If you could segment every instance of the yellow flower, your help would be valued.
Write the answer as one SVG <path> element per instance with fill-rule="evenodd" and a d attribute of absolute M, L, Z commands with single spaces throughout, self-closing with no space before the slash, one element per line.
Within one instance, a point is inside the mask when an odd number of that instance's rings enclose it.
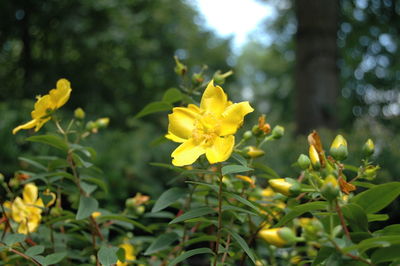
<path fill-rule="evenodd" d="M 41 219 L 41 213 L 44 206 L 41 198 L 38 198 L 38 189 L 33 183 L 29 183 L 24 186 L 23 197 L 17 197 L 12 204 L 11 209 L 11 216 L 15 222 L 19 223 L 18 233 L 24 234 L 28 234 L 28 232 L 35 232 L 40 223 Z"/>
<path fill-rule="evenodd" d="M 124 249 L 125 253 L 125 260 L 127 261 L 131 261 L 136 260 L 135 251 L 135 250 L 134 246 L 128 243 L 124 243 L 119 246 L 120 248 Z M 125 266 L 129 265 L 128 262 L 122 262 L 118 260 L 116 264 L 118 266 Z"/>
<path fill-rule="evenodd" d="M 51 113 L 65 104 L 68 100 L 70 96 L 71 91 L 70 82 L 65 79 L 58 80 L 56 85 L 56 89 L 52 89 L 49 93 L 42 97 L 40 96 L 37 97 L 37 101 L 34 106 L 34 110 L 31 112 L 32 120 L 28 122 L 13 129 L 13 134 L 16 134 L 19 130 L 24 129 L 30 129 L 35 127 L 35 132 L 39 130 L 45 123 L 51 119 Z"/>
<path fill-rule="evenodd" d="M 182 144 L 175 149 L 171 156 L 173 158 L 172 164 L 176 166 L 182 166 L 189 165 L 195 162 L 204 153 L 211 164 L 224 161 L 228 159 L 232 152 L 235 140 L 233 135 L 242 124 L 245 115 L 246 115 L 254 110 L 247 101 L 234 104 L 227 99 L 227 96 L 220 86 L 214 86 L 213 81 L 211 81 L 204 92 L 199 107 L 193 104 L 189 104 L 188 107 L 179 107 L 173 108 L 173 113 L 169 115 L 169 124 L 167 138 L 171 140 Z"/>

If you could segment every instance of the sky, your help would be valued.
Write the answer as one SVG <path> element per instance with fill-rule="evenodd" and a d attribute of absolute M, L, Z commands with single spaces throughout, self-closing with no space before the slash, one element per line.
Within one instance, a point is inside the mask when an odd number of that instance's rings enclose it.
<path fill-rule="evenodd" d="M 238 50 L 248 39 L 247 37 L 249 33 L 257 29 L 257 28 L 265 18 L 272 15 L 272 8 L 266 4 L 255 0 L 194 0 L 194 6 L 197 7 L 204 18 L 206 23 L 206 27 L 215 30 L 216 33 L 224 37 L 233 36 L 233 46 L 234 50 Z"/>

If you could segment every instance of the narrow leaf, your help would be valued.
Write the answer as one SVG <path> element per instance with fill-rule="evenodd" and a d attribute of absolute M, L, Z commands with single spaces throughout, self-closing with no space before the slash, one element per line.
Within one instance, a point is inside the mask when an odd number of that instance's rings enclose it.
<path fill-rule="evenodd" d="M 261 170 L 275 178 L 280 178 L 280 177 L 273 169 L 269 167 L 264 164 L 258 163 L 257 162 L 252 164 L 253 167 Z"/>
<path fill-rule="evenodd" d="M 26 140 L 28 141 L 46 144 L 54 147 L 65 152 L 68 150 L 68 146 L 66 142 L 61 137 L 54 135 L 40 135 L 38 136 L 32 136 L 27 138 Z"/>
<path fill-rule="evenodd" d="M 157 212 L 162 210 L 169 206 L 187 194 L 187 190 L 182 188 L 172 188 L 162 193 L 155 203 L 151 211 L 152 212 Z"/>
<path fill-rule="evenodd" d="M 144 254 L 146 256 L 157 252 L 165 249 L 169 247 L 172 243 L 176 241 L 179 237 L 176 233 L 172 232 L 170 233 L 164 234 L 155 239 L 152 243 L 147 249 Z"/>
<path fill-rule="evenodd" d="M 255 256 L 253 252 L 249 247 L 245 240 L 238 234 L 233 230 L 226 230 L 228 233 L 232 235 L 232 236 L 245 252 L 247 254 L 254 264 L 256 264 L 256 260 Z"/>
<path fill-rule="evenodd" d="M 378 249 L 372 254 L 371 258 L 374 263 L 390 262 L 396 260 L 400 260 L 400 245 L 394 245 L 394 246 Z"/>
<path fill-rule="evenodd" d="M 245 172 L 249 171 L 253 171 L 253 169 L 242 165 L 229 165 L 222 167 L 221 171 L 223 176 L 224 175 L 235 173 Z"/>
<path fill-rule="evenodd" d="M 293 209 L 288 212 L 274 227 L 279 227 L 289 222 L 295 218 L 307 212 L 311 212 L 312 211 L 326 209 L 327 206 L 327 202 L 320 201 L 317 201 L 313 202 L 307 203 L 291 208 Z"/>
<path fill-rule="evenodd" d="M 172 224 L 181 222 L 186 220 L 203 216 L 217 212 L 215 210 L 209 207 L 199 207 L 201 208 L 193 209 L 183 214 L 172 220 L 169 224 Z"/>
<path fill-rule="evenodd" d="M 212 250 L 208 248 L 197 248 L 199 249 L 194 249 L 186 252 L 177 257 L 172 261 L 168 264 L 168 266 L 172 266 L 178 264 L 178 263 L 183 261 L 190 257 L 195 256 L 193 255 L 203 254 L 210 253 L 208 254 L 213 254 Z"/>
<path fill-rule="evenodd" d="M 150 233 L 152 232 L 151 229 L 148 228 L 142 224 L 128 217 L 120 215 L 103 215 L 97 218 L 99 221 L 114 220 L 120 221 L 124 222 L 129 223 L 145 231 Z"/>
<path fill-rule="evenodd" d="M 365 210 L 367 214 L 370 213 L 374 213 L 379 211 L 384 208 L 388 205 L 400 195 L 400 182 L 391 182 L 389 183 L 381 184 L 367 190 L 357 195 L 353 198 L 351 200 L 352 203 L 356 203 L 361 206 Z"/>
<path fill-rule="evenodd" d="M 163 111 L 167 111 L 172 109 L 172 105 L 166 102 L 162 102 L 158 101 L 159 102 L 152 102 L 146 105 L 135 117 L 135 118 L 139 118 L 150 114 Z"/>
<path fill-rule="evenodd" d="M 224 195 L 228 198 L 233 198 L 245 205 L 253 209 L 257 212 L 261 211 L 260 210 L 256 205 L 244 198 L 236 194 L 227 192 L 223 192 L 223 196 Z"/>
<path fill-rule="evenodd" d="M 177 88 L 170 88 L 165 92 L 163 96 L 162 101 L 171 104 L 179 101 L 183 99 L 182 94 Z"/>

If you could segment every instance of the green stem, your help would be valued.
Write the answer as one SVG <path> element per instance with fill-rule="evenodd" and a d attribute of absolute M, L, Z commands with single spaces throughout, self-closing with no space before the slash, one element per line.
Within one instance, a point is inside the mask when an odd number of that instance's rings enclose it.
<path fill-rule="evenodd" d="M 217 237 L 215 245 L 215 255 L 214 266 L 216 266 L 219 255 L 218 254 L 219 247 L 221 239 L 222 229 L 222 190 L 223 180 L 222 182 L 223 176 L 221 172 L 220 171 L 219 178 L 219 182 L 218 201 L 218 226 Z"/>

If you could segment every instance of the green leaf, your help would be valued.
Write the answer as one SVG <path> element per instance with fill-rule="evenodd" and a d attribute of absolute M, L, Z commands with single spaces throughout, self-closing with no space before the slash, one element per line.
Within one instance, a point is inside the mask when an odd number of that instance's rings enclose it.
<path fill-rule="evenodd" d="M 284 225 L 295 218 L 307 212 L 311 212 L 312 211 L 326 209 L 327 205 L 327 202 L 319 201 L 314 201 L 316 202 L 311 202 L 299 205 L 294 207 L 281 219 L 280 220 L 274 227 L 279 227 Z"/>
<path fill-rule="evenodd" d="M 81 187 L 87 195 L 89 195 L 94 191 L 96 190 L 97 186 L 98 185 L 87 184 L 89 183 L 84 182 L 80 182 Z"/>
<path fill-rule="evenodd" d="M 184 244 L 185 246 L 189 246 L 196 243 L 203 242 L 215 242 L 217 238 L 216 237 L 215 235 L 204 235 L 196 238 L 192 238 L 185 242 Z"/>
<path fill-rule="evenodd" d="M 105 182 L 102 180 L 98 178 L 83 176 L 81 176 L 81 180 L 82 180 L 95 184 L 99 187 L 105 192 L 108 193 L 108 188 Z"/>
<path fill-rule="evenodd" d="M 400 235 L 400 224 L 395 224 L 387 226 L 381 230 L 376 231 L 375 230 L 374 235 L 380 236 L 387 235 Z"/>
<path fill-rule="evenodd" d="M 117 262 L 118 258 L 116 254 L 119 248 L 113 247 L 102 246 L 98 252 L 98 257 L 99 261 L 101 264 L 106 266 L 115 264 Z"/>
<path fill-rule="evenodd" d="M 35 245 L 37 246 L 33 246 L 29 248 L 25 251 L 25 254 L 31 257 L 37 255 L 38 255 L 44 252 L 45 248 L 44 246 L 40 245 Z"/>
<path fill-rule="evenodd" d="M 363 208 L 362 208 L 358 205 L 354 203 L 350 203 L 342 207 L 342 211 L 344 215 L 344 216 L 349 223 L 349 224 L 354 231 L 368 231 L 368 221 L 367 216 Z"/>
<path fill-rule="evenodd" d="M 371 258 L 374 263 L 390 262 L 396 260 L 400 259 L 400 245 L 392 245 L 394 246 L 378 249 L 372 254 Z"/>
<path fill-rule="evenodd" d="M 97 211 L 98 207 L 98 201 L 95 199 L 94 198 L 81 196 L 80 198 L 78 210 L 76 217 L 77 220 L 84 219 L 90 216 L 93 212 Z"/>
<path fill-rule="evenodd" d="M 186 183 L 199 185 L 200 186 L 204 186 L 209 188 L 215 191 L 218 191 L 218 186 L 216 185 L 211 184 L 202 182 L 189 181 L 185 181 Z"/>
<path fill-rule="evenodd" d="M 78 167 L 90 168 L 90 167 L 94 165 L 90 162 L 86 161 L 79 156 L 78 154 L 74 153 L 73 152 L 72 157 L 75 163 Z"/>
<path fill-rule="evenodd" d="M 385 221 L 389 219 L 389 216 L 386 214 L 367 214 L 368 222 L 381 221 Z"/>
<path fill-rule="evenodd" d="M 165 168 L 178 172 L 182 172 L 185 170 L 179 167 L 174 166 L 170 164 L 162 163 L 152 162 L 150 163 L 149 164 L 149 165 L 159 167 Z"/>
<path fill-rule="evenodd" d="M 68 146 L 64 139 L 61 138 L 61 137 L 54 135 L 40 135 L 38 136 L 32 136 L 27 138 L 26 140 L 28 141 L 46 144 L 54 147 L 65 152 L 69 151 L 68 150 Z"/>
<path fill-rule="evenodd" d="M 336 252 L 336 250 L 335 248 L 323 246 L 319 251 L 316 258 L 315 259 L 312 264 L 312 266 L 323 265 L 322 262 L 326 260 L 330 255 Z"/>
<path fill-rule="evenodd" d="M 359 181 L 355 181 L 353 182 L 352 183 L 352 184 L 358 187 L 371 188 L 375 187 L 377 185 L 366 182 Z"/>
<path fill-rule="evenodd" d="M 400 243 L 400 237 L 397 235 L 388 235 L 386 236 L 380 236 L 372 238 L 367 239 L 360 242 L 359 244 L 350 246 L 343 249 L 344 252 L 347 252 L 355 250 L 359 250 L 361 253 L 367 251 L 368 249 L 375 248 L 382 248 L 389 247 L 393 245 L 399 245 Z"/>
<path fill-rule="evenodd" d="M 353 198 L 351 200 L 352 203 L 356 203 L 361 206 L 365 210 L 367 214 L 370 213 L 374 213 L 379 211 L 384 208 L 388 205 L 400 195 L 400 182 L 391 182 L 379 185 L 378 185 L 357 195 Z"/>
<path fill-rule="evenodd" d="M 15 233 L 16 234 L 7 234 L 4 239 L 3 241 L 7 246 L 11 246 L 16 243 L 24 241 L 26 237 L 27 236 L 23 234 L 19 234 Z"/>
<path fill-rule="evenodd" d="M 51 254 L 46 256 L 44 260 L 44 264 L 48 265 L 55 264 L 61 261 L 66 257 L 67 253 L 68 252 L 56 252 L 58 253 Z"/>
<path fill-rule="evenodd" d="M 253 209 L 258 213 L 260 210 L 256 205 L 244 198 L 236 194 L 227 192 L 223 192 L 223 196 L 224 195 L 228 198 L 233 198 L 245 205 Z"/>
<path fill-rule="evenodd" d="M 150 233 L 152 232 L 151 229 L 150 229 L 142 224 L 128 217 L 120 215 L 102 215 L 96 219 L 100 220 L 98 221 L 115 220 L 124 222 L 129 223 L 145 231 Z"/>
<path fill-rule="evenodd" d="M 226 205 L 222 206 L 222 208 L 223 213 L 225 211 L 242 212 L 250 215 L 257 216 L 261 216 L 257 213 L 253 212 L 246 209 L 235 206 L 230 205 Z"/>
<path fill-rule="evenodd" d="M 47 172 L 47 167 L 46 167 L 38 162 L 34 160 L 24 157 L 18 157 L 19 160 L 29 164 L 30 165 L 40 170 Z"/>
<path fill-rule="evenodd" d="M 247 161 L 243 156 L 238 153 L 232 153 L 232 155 L 231 156 L 242 165 L 246 167 L 247 167 Z"/>
<path fill-rule="evenodd" d="M 187 194 L 187 190 L 182 188 L 172 188 L 162 193 L 155 203 L 151 211 L 152 212 L 157 212 L 162 210 L 169 206 L 175 202 L 179 199 L 183 197 Z"/>
<path fill-rule="evenodd" d="M 156 101 L 158 102 L 152 102 L 146 105 L 135 117 L 135 118 L 139 118 L 150 114 L 158 112 L 171 110 L 173 106 L 170 104 L 166 102 Z"/>
<path fill-rule="evenodd" d="M 257 162 L 252 164 L 253 167 L 261 170 L 273 177 L 276 178 L 280 178 L 280 176 L 271 168 L 265 165 L 266 164 L 258 163 Z"/>
<path fill-rule="evenodd" d="M 171 224 L 178 223 L 186 220 L 203 216 L 217 212 L 215 210 L 209 207 L 201 207 L 199 208 L 198 208 L 190 210 L 187 212 L 174 219 L 168 224 Z"/>
<path fill-rule="evenodd" d="M 183 261 L 190 257 L 195 256 L 193 255 L 203 254 L 210 253 L 208 254 L 213 254 L 212 250 L 208 248 L 197 248 L 199 249 L 194 249 L 181 254 L 181 255 L 177 257 L 172 261 L 168 264 L 168 266 L 172 266 L 178 264 L 178 263 Z"/>
<path fill-rule="evenodd" d="M 171 104 L 179 101 L 183 99 L 182 94 L 177 88 L 170 88 L 165 92 L 163 96 L 162 101 Z"/>
<path fill-rule="evenodd" d="M 152 243 L 147 249 L 144 254 L 146 256 L 157 252 L 165 249 L 169 247 L 174 242 L 178 239 L 179 239 L 179 237 L 176 233 L 172 232 L 171 233 L 167 233 L 162 235 L 155 239 Z"/>
<path fill-rule="evenodd" d="M 223 176 L 224 175 L 235 173 L 245 172 L 249 171 L 253 171 L 253 169 L 242 165 L 227 165 L 223 167 L 222 167 L 221 171 Z"/>
<path fill-rule="evenodd" d="M 224 229 L 228 232 L 228 233 L 232 235 L 232 236 L 245 252 L 253 262 L 255 264 L 256 264 L 256 260 L 255 256 L 253 252 L 249 247 L 245 240 L 238 234 L 233 230 Z"/>

